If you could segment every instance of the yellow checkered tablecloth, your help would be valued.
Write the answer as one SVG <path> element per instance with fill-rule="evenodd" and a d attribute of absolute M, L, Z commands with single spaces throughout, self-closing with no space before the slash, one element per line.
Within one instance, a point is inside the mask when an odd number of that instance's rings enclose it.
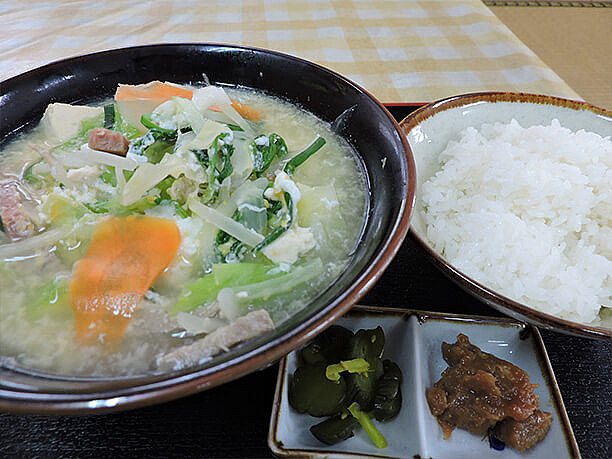
<path fill-rule="evenodd" d="M 335 70 L 363 86 L 384 102 L 425 102 L 460 93 L 488 90 L 536 92 L 578 99 L 578 95 L 553 72 L 478 0 L 328 0 L 221 0 L 217 1 L 187 0 L 115 0 L 15 1 L 0 1 L 0 80 L 64 57 L 106 49 L 143 44 L 181 42 L 219 42 L 248 45 L 273 49 L 311 60 Z"/>

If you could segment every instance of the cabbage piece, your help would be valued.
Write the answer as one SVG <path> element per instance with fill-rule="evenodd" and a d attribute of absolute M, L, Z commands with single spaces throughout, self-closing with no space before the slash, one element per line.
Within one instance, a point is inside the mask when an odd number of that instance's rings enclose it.
<path fill-rule="evenodd" d="M 145 134 L 147 130 L 140 122 L 142 115 L 153 112 L 153 110 L 165 101 L 162 99 L 138 99 L 136 100 L 126 100 L 117 102 L 117 109 L 122 119 L 126 121 L 129 125 L 137 130 L 141 134 Z"/>
<path fill-rule="evenodd" d="M 195 105 L 201 112 L 206 112 L 212 105 L 216 106 L 234 123 L 239 126 L 247 133 L 254 136 L 254 132 L 246 120 L 242 118 L 240 114 L 232 107 L 230 99 L 222 88 L 215 86 L 208 86 L 194 90 L 192 100 Z"/>
<path fill-rule="evenodd" d="M 323 273 L 324 269 L 323 263 L 318 258 L 308 262 L 301 266 L 296 267 L 286 274 L 276 278 L 246 285 L 231 287 L 226 287 L 220 290 L 217 296 L 217 300 L 220 310 L 224 316 L 230 320 L 233 320 L 243 314 L 244 305 L 249 304 L 257 300 L 266 300 L 269 298 L 292 290 L 301 284 L 309 281 L 319 276 Z"/>
<path fill-rule="evenodd" d="M 219 292 L 222 288 L 247 284 L 261 282 L 267 279 L 277 278 L 281 273 L 277 267 L 255 263 L 237 263 L 233 264 L 213 264 L 211 273 L 190 283 L 186 284 L 185 289 L 175 304 L 170 310 L 170 314 L 174 315 L 180 312 L 187 312 L 192 311 L 205 304 L 214 300 Z"/>
<path fill-rule="evenodd" d="M 246 181 L 233 193 L 232 197 L 240 214 L 238 221 L 247 227 L 256 231 L 259 233 L 263 233 L 267 227 L 268 221 L 267 211 L 263 197 L 263 192 L 268 184 L 268 179 L 261 178 L 254 181 Z"/>
<path fill-rule="evenodd" d="M 41 208 L 42 213 L 46 216 L 48 221 L 54 224 L 62 223 L 63 224 L 78 218 L 87 212 L 87 209 L 82 205 L 58 191 L 52 191 L 46 198 Z"/>
<path fill-rule="evenodd" d="M 56 242 L 65 236 L 70 232 L 70 228 L 67 226 L 51 229 L 37 235 L 18 241 L 0 245 L 0 260 L 7 260 L 14 257 L 25 257 L 30 256 L 41 250 L 48 250 L 52 244 Z"/>
<path fill-rule="evenodd" d="M 73 314 L 68 295 L 69 280 L 68 276 L 59 275 L 53 280 L 33 288 L 28 291 L 25 302 L 25 314 L 28 320 L 36 320 L 40 318 L 44 315 L 48 315 L 52 317 L 68 319 L 72 317 Z"/>
<path fill-rule="evenodd" d="M 182 174 L 191 179 L 197 182 L 202 182 L 204 177 L 202 168 L 195 160 L 191 153 L 178 151 L 173 154 L 166 154 L 158 164 L 145 163 L 140 165 L 122 190 L 121 204 L 126 206 L 134 203 L 150 189 L 169 176 L 177 178 Z"/>
<path fill-rule="evenodd" d="M 250 150 L 248 137 L 243 132 L 234 132 L 234 143 L 235 151 L 231 159 L 234 171 L 231 177 L 231 188 L 235 190 L 243 184 L 250 176 L 254 167 L 253 157 Z"/>
<path fill-rule="evenodd" d="M 163 103 L 153 110 L 152 120 L 158 124 L 162 128 L 176 131 L 189 125 L 193 131 L 198 134 L 204 125 L 206 120 L 192 101 L 181 97 L 175 97 Z"/>
<path fill-rule="evenodd" d="M 222 133 L 231 133 L 231 131 L 226 125 L 210 120 L 205 120 L 200 130 L 195 138 L 190 143 L 186 145 L 186 148 L 194 150 L 204 149 L 208 149 L 215 139 Z"/>
<path fill-rule="evenodd" d="M 249 246 L 253 247 L 263 241 L 264 237 L 260 234 L 235 221 L 212 208 L 202 204 L 192 197 L 186 202 L 191 211 L 204 220 L 212 224 L 216 227 L 222 230 L 231 236 Z"/>
<path fill-rule="evenodd" d="M 136 169 L 138 162 L 130 158 L 123 157 L 118 155 L 91 149 L 87 144 L 81 146 L 80 150 L 73 151 L 59 158 L 65 165 L 80 167 L 85 165 L 100 164 L 114 167 L 118 169 L 126 170 L 130 171 Z"/>

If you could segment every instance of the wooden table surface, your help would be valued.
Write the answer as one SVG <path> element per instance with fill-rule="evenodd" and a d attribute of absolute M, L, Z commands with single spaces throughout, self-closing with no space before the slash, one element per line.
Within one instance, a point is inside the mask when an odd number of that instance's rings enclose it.
<path fill-rule="evenodd" d="M 211 390 L 169 403 L 131 411 L 102 416 L 68 417 L 18 416 L 0 413 L 0 457 L 213 457 L 217 458 L 234 457 L 260 458 L 272 456 L 267 446 L 267 436 L 278 365 L 273 366 Z M 583 458 L 609 458 L 612 389 L 612 341 L 592 340 L 564 335 L 549 331 L 541 331 Z M 362 304 L 467 314 L 492 315 L 498 314 L 461 290 L 440 273 L 427 259 L 421 250 L 409 236 L 394 260 L 381 279 L 362 300 Z M 402 117 L 407 110 L 395 109 L 395 116 Z"/>

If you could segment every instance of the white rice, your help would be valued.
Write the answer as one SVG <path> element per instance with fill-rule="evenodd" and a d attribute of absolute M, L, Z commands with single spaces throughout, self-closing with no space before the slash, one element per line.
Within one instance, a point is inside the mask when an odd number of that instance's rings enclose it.
<path fill-rule="evenodd" d="M 554 119 L 550 125 L 522 128 L 515 119 L 508 124 L 499 123 L 482 125 L 480 129 L 468 128 L 461 132 L 458 141 L 451 141 L 439 157 L 442 169 L 422 185 L 422 197 L 428 238 L 436 250 L 458 269 L 483 284 L 515 300 L 547 313 L 574 321 L 589 322 L 597 321 L 601 305 L 612 307 L 612 140 L 581 130 L 575 133 L 563 127 Z"/>

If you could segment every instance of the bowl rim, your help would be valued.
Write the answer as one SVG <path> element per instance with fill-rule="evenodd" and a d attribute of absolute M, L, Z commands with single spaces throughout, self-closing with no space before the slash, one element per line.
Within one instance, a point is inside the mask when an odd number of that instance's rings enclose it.
<path fill-rule="evenodd" d="M 564 319 L 537 310 L 497 292 L 465 274 L 455 267 L 436 251 L 425 239 L 421 238 L 411 223 L 409 231 L 410 237 L 418 243 L 438 269 L 442 271 L 453 281 L 461 287 L 487 304 L 497 309 L 501 308 L 503 313 L 515 317 L 519 317 L 534 325 L 570 334 L 591 338 L 612 339 L 612 329 L 585 324 Z M 503 102 L 548 105 L 580 111 L 588 111 L 597 115 L 612 118 L 612 111 L 586 102 L 539 94 L 512 92 L 491 91 L 462 94 L 444 98 L 423 106 L 407 116 L 399 123 L 406 138 L 412 130 L 426 120 L 443 111 L 460 107 L 478 102 L 486 102 L 490 103 Z"/>
<path fill-rule="evenodd" d="M 403 146 L 402 160 L 405 164 L 407 175 L 400 185 L 403 193 L 396 217 L 391 220 L 388 235 L 381 240 L 379 249 L 371 255 L 370 261 L 350 284 L 327 304 L 300 323 L 273 339 L 228 360 L 203 369 L 196 366 L 193 370 L 164 377 L 148 384 L 126 387 L 115 390 L 77 394 L 32 392 L 0 389 L 0 410 L 20 414 L 33 414 L 40 413 L 50 415 L 83 414 L 95 414 L 136 408 L 172 400 L 211 388 L 270 365 L 318 334 L 347 312 L 378 280 L 398 251 L 408 231 L 416 200 L 416 166 L 411 148 L 398 123 L 385 106 L 368 91 L 335 71 L 305 59 L 264 48 L 209 42 L 193 43 L 152 44 L 117 48 L 78 55 L 48 63 L 0 82 L 0 93 L 5 85 L 84 60 L 124 53 L 133 53 L 142 50 L 168 49 L 178 51 L 183 48 L 192 47 L 203 49 L 262 53 L 280 57 L 326 74 L 330 78 L 341 82 L 366 96 L 388 118 Z"/>

